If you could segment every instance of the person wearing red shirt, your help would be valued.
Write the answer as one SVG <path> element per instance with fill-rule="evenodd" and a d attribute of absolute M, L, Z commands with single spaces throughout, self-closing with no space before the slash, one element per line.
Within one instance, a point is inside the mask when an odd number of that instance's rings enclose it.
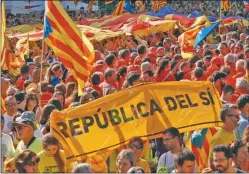
<path fill-rule="evenodd" d="M 210 76 L 214 73 L 212 72 L 219 71 L 221 66 L 224 65 L 224 59 L 223 59 L 220 57 L 213 57 L 211 60 L 211 64 L 207 69 L 206 74 L 208 78 Z"/>
<path fill-rule="evenodd" d="M 224 63 L 225 65 L 230 67 L 231 71 L 231 72 L 230 76 L 233 77 L 236 73 L 236 69 L 235 65 L 236 63 L 236 59 L 234 55 L 232 54 L 227 54 L 224 58 Z"/>
<path fill-rule="evenodd" d="M 224 42 L 224 41 L 220 43 L 218 47 L 219 51 L 220 51 L 220 55 L 218 56 L 222 57 L 226 56 L 230 51 L 228 46 L 226 42 Z"/>
<path fill-rule="evenodd" d="M 123 86 L 124 81 L 125 83 L 127 71 L 127 67 L 125 66 L 121 66 L 123 67 L 120 67 L 117 73 L 117 77 L 118 89 L 121 89 Z"/>
<path fill-rule="evenodd" d="M 114 56 L 116 55 L 110 54 L 105 58 L 105 61 L 108 67 L 110 68 L 114 68 L 115 66 L 115 62 L 116 64 L 117 58 Z"/>
<path fill-rule="evenodd" d="M 238 60 L 236 63 L 236 71 L 237 73 L 232 77 L 235 79 L 243 77 L 246 73 L 244 67 L 245 61 L 243 60 Z"/>
<path fill-rule="evenodd" d="M 26 64 L 22 65 L 22 66 L 20 70 L 21 77 L 19 78 L 18 79 L 16 83 L 16 85 L 20 91 L 23 91 L 24 89 L 24 81 L 28 79 L 29 75 L 29 66 Z"/>
<path fill-rule="evenodd" d="M 139 45 L 137 48 L 138 57 L 141 59 L 139 60 L 141 60 L 147 56 L 147 49 L 145 45 Z"/>
<path fill-rule="evenodd" d="M 99 93 L 100 97 L 104 96 L 103 95 L 103 92 L 101 88 L 99 86 L 101 82 L 101 78 L 99 73 L 97 72 L 96 72 L 92 74 L 90 79 L 92 84 L 92 86 L 91 87 Z"/>
<path fill-rule="evenodd" d="M 157 82 L 168 81 L 174 81 L 176 80 L 174 75 L 170 72 L 170 67 L 169 60 L 165 59 L 164 59 L 160 61 L 159 65 L 156 70 L 155 77 L 155 78 Z"/>
<path fill-rule="evenodd" d="M 231 100 L 232 103 L 236 103 L 236 102 L 239 97 L 240 96 L 244 94 L 249 94 L 249 84 L 246 80 L 245 78 L 240 78 L 236 80 L 236 86 L 234 94 L 232 98 L 232 102 Z"/>
<path fill-rule="evenodd" d="M 105 71 L 104 78 L 105 79 L 104 82 L 102 82 L 99 86 L 102 90 L 103 92 L 105 88 L 110 88 L 110 87 L 118 89 L 117 83 L 116 80 L 116 71 L 113 69 L 109 68 Z"/>
<path fill-rule="evenodd" d="M 124 66 L 130 65 L 129 64 L 131 58 L 130 53 L 131 52 L 127 49 L 123 49 L 125 50 L 121 50 L 120 56 L 125 62 Z"/>
<path fill-rule="evenodd" d="M 196 67 L 193 71 L 193 75 L 192 80 L 195 81 L 206 81 L 206 78 L 205 73 L 203 69 L 204 68 Z"/>
<path fill-rule="evenodd" d="M 40 85 L 41 93 L 41 105 L 42 107 L 45 106 L 48 102 L 53 96 L 53 94 L 49 92 L 48 91 L 48 82 L 44 81 L 42 81 Z"/>
<path fill-rule="evenodd" d="M 222 72 L 217 71 L 213 73 L 211 77 L 211 81 L 215 86 L 217 90 L 218 90 L 220 95 L 222 94 L 222 91 L 224 87 L 226 84 L 226 82 L 227 74 L 223 72 Z"/>
<path fill-rule="evenodd" d="M 191 80 L 192 73 L 191 69 L 189 65 L 189 62 L 182 62 L 180 65 L 180 71 L 183 72 L 183 79 L 187 80 Z"/>
<path fill-rule="evenodd" d="M 231 85 L 231 86 L 235 87 L 236 79 L 233 79 L 233 77 L 231 73 L 231 68 L 229 66 L 225 66 L 225 65 L 221 67 L 220 71 L 226 73 L 227 74 L 226 83 L 227 85 Z"/>

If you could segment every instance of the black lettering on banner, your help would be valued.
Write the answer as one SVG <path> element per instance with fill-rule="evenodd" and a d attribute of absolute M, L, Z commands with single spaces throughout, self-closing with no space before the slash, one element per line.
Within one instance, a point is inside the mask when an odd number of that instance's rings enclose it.
<path fill-rule="evenodd" d="M 131 110 L 135 118 L 138 119 L 138 115 L 136 109 L 134 105 L 131 105 Z"/>
<path fill-rule="evenodd" d="M 149 112 L 144 112 L 143 114 L 141 107 L 144 106 L 145 108 L 146 104 L 142 102 L 139 102 L 137 105 L 137 109 L 139 113 L 142 117 L 146 117 L 149 116 Z"/>
<path fill-rule="evenodd" d="M 69 120 L 69 124 L 72 136 L 75 136 L 83 133 L 82 132 L 81 130 L 79 131 L 74 131 L 78 128 L 80 128 L 79 124 L 73 124 L 79 122 L 79 118 L 75 118 L 71 120 Z"/>
<path fill-rule="evenodd" d="M 188 94 L 185 94 L 185 96 L 188 102 L 190 107 L 197 107 L 199 105 L 196 103 L 192 103 L 192 102 Z"/>
<path fill-rule="evenodd" d="M 117 125 L 121 123 L 121 118 L 120 118 L 118 110 L 114 109 L 110 110 L 108 110 L 108 114 L 110 119 L 113 126 Z"/>
<path fill-rule="evenodd" d="M 205 105 L 210 105 L 210 101 L 206 95 L 208 95 L 204 92 L 200 92 L 199 95 L 199 97 L 203 100 L 202 104 Z"/>
<path fill-rule="evenodd" d="M 211 93 L 209 92 L 211 91 L 206 92 L 208 93 L 210 100 L 213 105 L 215 104 Z"/>
<path fill-rule="evenodd" d="M 154 112 L 158 111 L 160 114 L 162 111 L 162 110 L 156 102 L 152 99 L 151 101 L 150 99 L 150 115 L 154 115 Z"/>
<path fill-rule="evenodd" d="M 81 118 L 82 120 L 83 125 L 84 129 L 84 132 L 87 133 L 89 132 L 89 127 L 93 125 L 94 124 L 94 120 L 93 117 L 89 116 L 86 116 Z"/>
<path fill-rule="evenodd" d="M 173 97 L 165 97 L 164 99 L 169 111 L 176 110 L 177 108 L 177 104 Z M 171 100 L 171 102 L 173 105 L 173 107 L 170 103 Z"/>
<path fill-rule="evenodd" d="M 67 126 L 66 123 L 62 122 L 58 122 L 57 125 L 58 126 L 62 128 L 58 130 L 63 134 L 63 136 L 66 138 L 70 137 L 69 136 L 66 131 L 67 130 Z"/>
<path fill-rule="evenodd" d="M 102 112 L 102 115 L 104 120 L 104 124 L 102 124 L 98 115 L 99 114 L 94 114 L 95 119 L 97 124 L 99 128 L 103 129 L 107 127 L 108 125 L 108 120 L 105 112 Z"/>
<path fill-rule="evenodd" d="M 190 107 L 188 105 L 184 105 L 184 102 L 185 104 L 186 100 L 180 98 L 184 98 L 184 95 L 177 95 L 175 96 L 178 102 L 181 109 L 188 108 Z"/>
<path fill-rule="evenodd" d="M 135 119 L 133 117 L 129 117 L 127 118 L 123 107 L 121 107 L 120 110 L 121 113 L 124 121 L 125 123 L 131 121 Z"/>

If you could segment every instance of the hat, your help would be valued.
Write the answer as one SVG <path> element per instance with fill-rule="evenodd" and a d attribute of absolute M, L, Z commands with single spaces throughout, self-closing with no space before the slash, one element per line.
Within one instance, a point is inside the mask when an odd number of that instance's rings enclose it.
<path fill-rule="evenodd" d="M 26 111 L 22 113 L 20 117 L 17 117 L 15 121 L 13 122 L 14 126 L 16 124 L 23 124 L 32 125 L 30 126 L 34 127 L 35 117 L 35 116 L 34 112 L 28 111 Z"/>
<path fill-rule="evenodd" d="M 18 104 L 19 104 L 24 101 L 25 97 L 25 93 L 23 92 L 18 92 L 18 94 L 17 92 L 15 96 L 17 103 Z"/>

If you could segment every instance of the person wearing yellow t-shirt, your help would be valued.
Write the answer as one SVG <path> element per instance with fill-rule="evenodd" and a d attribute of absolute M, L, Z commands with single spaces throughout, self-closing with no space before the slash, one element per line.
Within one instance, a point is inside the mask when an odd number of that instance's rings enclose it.
<path fill-rule="evenodd" d="M 57 173 L 72 172 L 67 170 L 67 169 L 70 164 L 66 164 L 66 159 L 64 151 L 59 149 L 59 142 L 52 134 L 48 133 L 42 138 L 42 146 L 43 150 L 39 153 L 38 154 L 39 159 L 40 157 L 40 161 L 38 166 L 39 172 L 44 173 Z"/>
<path fill-rule="evenodd" d="M 149 165 L 147 161 L 141 158 L 140 157 L 143 150 L 143 140 L 139 137 L 135 137 L 133 138 L 129 141 L 128 145 L 131 151 L 133 152 L 136 159 L 136 165 L 134 166 L 141 167 L 144 169 L 145 173 L 151 173 Z"/>
<path fill-rule="evenodd" d="M 215 171 L 215 168 L 213 164 L 213 150 L 216 145 L 230 145 L 235 141 L 236 141 L 235 135 L 233 131 L 235 130 L 238 125 L 238 122 L 240 118 L 240 115 L 239 110 L 237 105 L 229 104 L 228 105 L 224 105 L 220 112 L 220 117 L 223 123 L 223 125 L 221 129 L 213 136 L 210 143 L 209 158 L 209 165 L 212 170 Z"/>

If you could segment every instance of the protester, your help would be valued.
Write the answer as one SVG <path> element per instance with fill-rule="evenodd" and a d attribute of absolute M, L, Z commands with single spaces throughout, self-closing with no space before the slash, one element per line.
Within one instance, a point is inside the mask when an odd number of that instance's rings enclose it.
<path fill-rule="evenodd" d="M 210 144 L 209 158 L 209 162 L 210 168 L 214 171 L 215 169 L 213 165 L 213 148 L 217 145 L 221 145 L 219 144 L 225 145 L 229 145 L 236 140 L 235 136 L 233 131 L 237 128 L 239 119 L 240 119 L 239 114 L 239 110 L 237 105 L 234 105 L 230 104 L 228 105 L 224 105 L 220 112 L 220 117 L 223 123 L 223 127 L 212 137 Z"/>
<path fill-rule="evenodd" d="M 232 87 L 233 86 L 228 85 L 224 86 L 224 88 L 222 89 L 222 93 L 220 99 L 223 105 L 224 104 L 231 104 L 231 100 L 234 93 L 234 88 Z"/>
<path fill-rule="evenodd" d="M 158 165 L 157 170 L 158 172 L 163 169 L 164 169 L 164 172 L 166 172 L 170 173 L 175 169 L 174 156 L 175 155 L 183 150 L 180 143 L 181 139 L 178 129 L 177 129 L 173 127 L 166 129 L 163 133 L 163 141 L 168 151 L 168 152 L 165 153 L 161 155 L 158 161 Z"/>
<path fill-rule="evenodd" d="M 151 172 L 150 169 L 148 162 L 143 159 L 140 158 L 141 154 L 143 150 L 143 143 L 142 139 L 138 137 L 135 137 L 131 139 L 128 145 L 130 149 L 134 154 L 136 161 L 136 166 L 138 167 L 142 167 L 144 169 L 145 173 L 149 173 Z"/>
<path fill-rule="evenodd" d="M 38 171 L 38 164 L 40 160 L 38 156 L 32 151 L 28 150 L 24 150 L 16 159 L 15 161 L 15 165 L 18 173 L 37 173 Z"/>
<path fill-rule="evenodd" d="M 175 167 L 176 169 L 171 173 L 194 173 L 195 165 L 195 158 L 194 154 L 191 151 L 185 150 L 184 151 L 179 153 L 176 155 L 175 155 L 174 159 Z"/>
<path fill-rule="evenodd" d="M 129 150 L 125 150 L 127 149 L 123 150 L 118 154 L 116 161 L 117 169 L 118 174 L 119 173 L 127 173 L 129 169 L 135 166 L 135 160 L 136 162 L 134 154 Z"/>
<path fill-rule="evenodd" d="M 79 163 L 81 164 L 77 164 L 76 167 L 75 165 L 72 171 L 72 173 L 93 173 L 91 169 L 91 166 L 87 163 Z"/>
<path fill-rule="evenodd" d="M 6 112 L 3 116 L 5 121 L 3 122 L 5 122 L 4 127 L 2 131 L 4 132 L 2 133 L 9 134 L 11 131 L 11 126 L 13 118 L 15 115 L 17 111 L 17 103 L 15 97 L 11 96 L 7 96 L 9 97 L 6 97 L 4 101 L 5 103 Z"/>

